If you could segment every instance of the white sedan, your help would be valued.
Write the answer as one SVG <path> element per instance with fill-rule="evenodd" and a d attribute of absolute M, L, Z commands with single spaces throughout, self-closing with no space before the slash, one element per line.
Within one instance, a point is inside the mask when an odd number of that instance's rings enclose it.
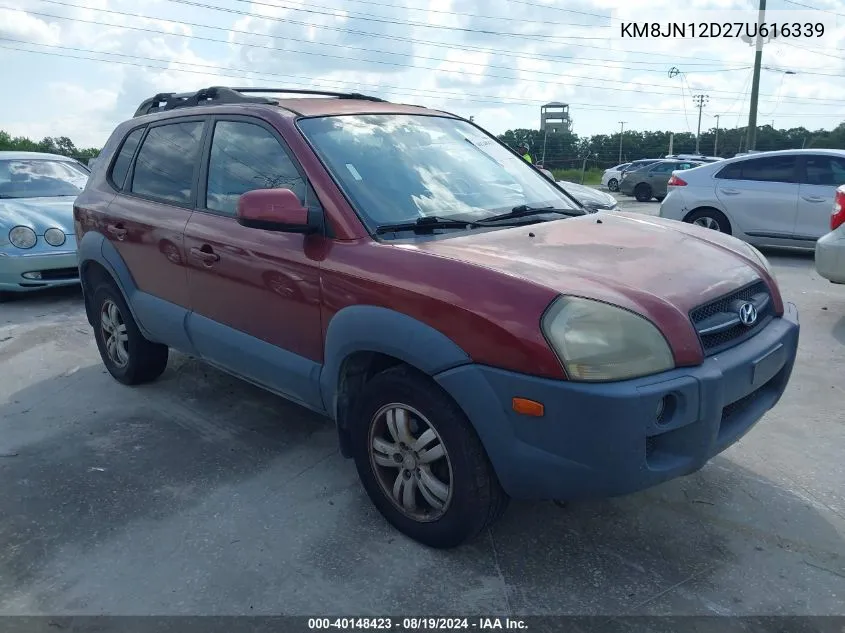
<path fill-rule="evenodd" d="M 660 208 L 660 216 L 691 223 L 732 235 L 757 246 L 815 248 L 816 241 L 830 230 L 830 212 L 837 187 L 845 182 L 845 151 L 828 149 L 805 149 L 756 153 L 712 163 L 685 171 L 674 171 L 668 183 L 668 193 Z"/>
<path fill-rule="evenodd" d="M 618 191 L 619 183 L 622 171 L 632 163 L 623 163 L 604 171 L 601 180 L 601 185 L 606 187 L 611 191 Z"/>

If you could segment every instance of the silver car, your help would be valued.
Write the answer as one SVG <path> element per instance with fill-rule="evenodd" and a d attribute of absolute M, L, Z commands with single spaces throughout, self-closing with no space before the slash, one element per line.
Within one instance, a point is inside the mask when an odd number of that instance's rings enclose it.
<path fill-rule="evenodd" d="M 837 187 L 845 182 L 845 150 L 806 149 L 756 153 L 729 159 L 681 172 L 674 172 L 669 182 L 668 193 L 660 208 L 660 217 L 684 221 L 733 235 L 755 245 L 814 248 L 816 241 L 830 230 L 830 212 Z"/>
<path fill-rule="evenodd" d="M 818 240 L 815 247 L 815 266 L 818 274 L 835 284 L 845 284 L 845 185 L 837 188 L 833 210 L 830 216 L 830 232 Z"/>
<path fill-rule="evenodd" d="M 53 286 L 79 284 L 72 205 L 74 201 L 85 185 L 90 171 L 80 163 L 64 156 L 33 152 L 0 152 L 0 300 L 8 298 L 11 292 L 25 292 Z"/>

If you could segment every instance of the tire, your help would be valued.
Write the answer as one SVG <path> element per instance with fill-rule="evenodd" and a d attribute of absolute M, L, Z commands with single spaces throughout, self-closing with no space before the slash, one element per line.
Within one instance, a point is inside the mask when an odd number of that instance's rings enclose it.
<path fill-rule="evenodd" d="M 644 183 L 640 183 L 634 188 L 634 193 L 635 197 L 638 202 L 646 202 L 650 201 L 653 196 L 653 192 L 649 184 Z"/>
<path fill-rule="evenodd" d="M 663 197 L 656 197 L 656 199 L 658 202 L 662 202 L 665 198 L 665 196 L 661 196 Z"/>
<path fill-rule="evenodd" d="M 710 208 L 704 208 L 691 212 L 684 220 L 685 222 L 697 225 L 706 228 L 719 231 L 726 234 L 731 235 L 732 231 L 730 223 L 728 219 L 723 213 L 716 209 Z"/>
<path fill-rule="evenodd" d="M 128 385 L 136 385 L 152 381 L 159 377 L 166 368 L 168 357 L 168 347 L 148 340 L 141 333 L 119 290 L 111 283 L 104 283 L 96 288 L 92 299 L 95 317 L 95 339 L 102 359 L 110 374 L 121 383 Z M 117 339 L 112 339 L 111 332 L 118 332 Z"/>
<path fill-rule="evenodd" d="M 409 367 L 401 365 L 378 374 L 366 383 L 356 402 L 350 428 L 353 455 L 361 481 L 372 502 L 389 523 L 414 540 L 435 548 L 452 548 L 474 538 L 503 514 L 508 501 L 482 445 L 471 424 L 457 404 L 430 379 Z M 410 488 L 409 503 L 410 509 L 403 509 L 406 491 Z M 417 461 L 417 456 L 425 459 L 427 454 L 430 461 Z M 430 439 L 416 443 L 424 435 Z"/>
<path fill-rule="evenodd" d="M 619 190 L 619 186 L 618 181 L 616 178 L 611 178 L 608 182 L 608 188 L 610 191 L 615 192 Z"/>

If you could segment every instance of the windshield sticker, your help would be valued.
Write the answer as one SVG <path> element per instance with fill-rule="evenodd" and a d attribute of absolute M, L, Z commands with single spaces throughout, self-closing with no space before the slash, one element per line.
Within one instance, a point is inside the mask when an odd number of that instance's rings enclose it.
<path fill-rule="evenodd" d="M 354 178 L 358 181 L 362 181 L 363 179 L 357 169 L 352 164 L 348 163 L 344 164 L 348 170 Z"/>

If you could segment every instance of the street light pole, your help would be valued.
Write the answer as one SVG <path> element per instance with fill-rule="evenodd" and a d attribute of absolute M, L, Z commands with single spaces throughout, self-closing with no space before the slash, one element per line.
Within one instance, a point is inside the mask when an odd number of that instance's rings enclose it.
<path fill-rule="evenodd" d="M 757 39 L 755 45 L 755 58 L 753 71 L 751 95 L 750 102 L 749 121 L 747 129 L 747 136 L 746 151 L 754 150 L 756 145 L 757 115 L 759 89 L 762 55 L 762 38 L 760 35 L 760 29 L 765 20 L 766 0 L 759 0 L 759 6 L 757 32 Z"/>
<path fill-rule="evenodd" d="M 717 150 L 718 148 L 719 121 L 721 115 L 715 115 L 716 121 L 716 129 L 714 142 L 714 146 L 713 155 L 718 156 Z"/>
<path fill-rule="evenodd" d="M 621 126 L 620 133 L 619 155 L 618 159 L 620 165 L 622 162 L 622 152 L 623 140 L 624 124 L 627 122 L 621 121 L 619 122 Z"/>

